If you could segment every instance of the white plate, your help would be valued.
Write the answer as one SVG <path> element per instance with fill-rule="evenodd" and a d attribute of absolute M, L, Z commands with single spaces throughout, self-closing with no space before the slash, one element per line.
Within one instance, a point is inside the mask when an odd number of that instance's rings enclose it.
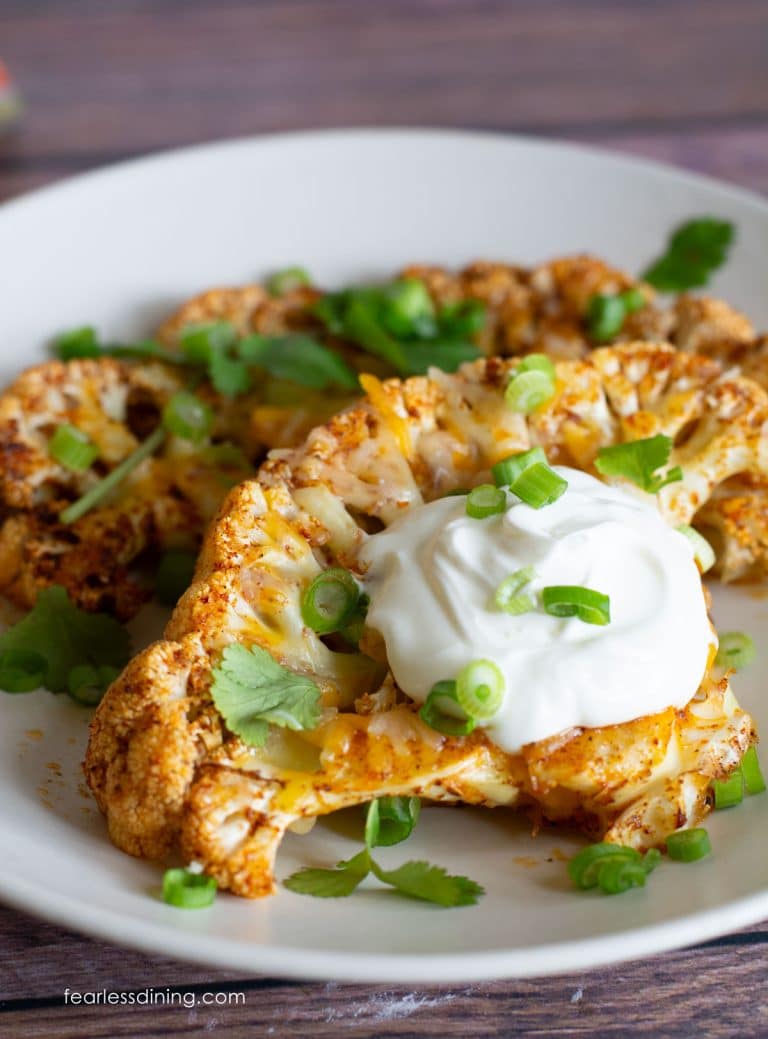
<path fill-rule="evenodd" d="M 768 326 L 768 293 L 765 281 L 768 205 L 755 196 L 661 166 L 564 145 L 464 133 L 386 131 L 313 134 L 246 140 L 181 151 L 91 174 L 10 204 L 0 211 L 2 377 L 44 357 L 44 342 L 54 331 L 91 321 L 114 337 L 144 332 L 184 297 L 209 285 L 243 282 L 285 265 L 302 263 L 325 285 L 387 274 L 405 262 L 419 260 L 458 265 L 482 256 L 528 262 L 587 248 L 635 271 L 657 254 L 671 227 L 693 215 L 714 214 L 736 222 L 738 242 L 713 288 Z M 532 840 L 524 823 L 504 813 L 428 808 L 409 844 L 381 855 L 391 863 L 422 856 L 481 881 L 488 893 L 478 906 L 448 911 L 371 889 L 346 900 L 319 901 L 285 892 L 256 904 L 221 895 L 212 909 L 177 911 L 153 898 L 161 874 L 155 866 L 126 857 L 109 844 L 102 821 L 78 783 L 88 715 L 67 699 L 43 693 L 0 697 L 0 893 L 7 901 L 60 923 L 157 953 L 273 975 L 382 981 L 443 982 L 580 969 L 690 943 L 768 917 L 768 797 L 750 799 L 738 810 L 718 814 L 708 823 L 715 850 L 710 860 L 691 866 L 663 863 L 645 888 L 614 899 L 571 890 L 561 861 L 578 843 L 551 830 Z M 322 823 L 307 837 L 288 837 L 278 860 L 281 877 L 303 864 L 331 864 L 355 850 L 349 817 Z M 748 629 L 763 646 L 768 635 L 768 604 L 744 592 L 717 591 L 715 614 L 721 629 Z M 759 663 L 735 682 L 739 698 L 768 727 Z"/>

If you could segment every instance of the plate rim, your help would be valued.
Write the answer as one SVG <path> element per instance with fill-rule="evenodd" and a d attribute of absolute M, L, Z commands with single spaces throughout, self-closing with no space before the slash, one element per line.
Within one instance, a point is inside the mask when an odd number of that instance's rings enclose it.
<path fill-rule="evenodd" d="M 757 191 L 667 161 L 616 150 L 606 145 L 598 145 L 563 137 L 554 138 L 541 135 L 457 127 L 419 126 L 390 126 L 380 127 L 361 125 L 226 136 L 212 140 L 154 150 L 74 173 L 49 183 L 13 196 L 0 203 L 0 215 L 18 211 L 30 204 L 79 188 L 83 183 L 105 181 L 131 170 L 136 171 L 210 152 L 251 147 L 255 145 L 306 144 L 334 139 L 345 141 L 356 137 L 375 138 L 397 137 L 441 139 L 461 142 L 484 141 L 488 143 L 521 145 L 555 153 L 577 152 L 586 157 L 593 157 L 627 168 L 642 168 L 648 172 L 685 181 L 727 193 L 742 203 L 764 210 L 768 207 L 768 200 Z"/>
<path fill-rule="evenodd" d="M 75 930 L 86 937 L 101 939 L 112 945 L 128 947 L 148 955 L 173 957 L 183 962 L 293 980 L 432 985 L 546 977 L 586 971 L 650 957 L 698 944 L 758 922 L 768 916 L 768 889 L 680 919 L 605 935 L 508 950 L 456 953 L 333 952 L 274 944 L 249 943 L 200 934 L 191 944 L 189 931 L 96 908 L 72 898 L 41 895 L 39 887 L 15 879 L 0 892 L 4 903 L 47 922 Z"/>
<path fill-rule="evenodd" d="M 170 926 L 166 920 L 135 920 L 124 912 L 96 908 L 74 897 L 48 894 L 36 884 L 0 873 L 0 898 L 7 905 L 82 934 L 153 955 L 164 955 L 202 965 L 294 979 L 430 985 L 512 978 L 542 977 L 589 969 L 661 953 L 710 939 L 768 917 L 768 889 L 672 921 L 574 940 L 549 942 L 535 947 L 429 954 L 330 951 L 242 941 L 200 934 L 191 943 L 189 931 Z M 0 222 L 42 202 L 52 202 L 93 185 L 170 164 L 191 161 L 212 153 L 291 144 L 311 147 L 316 143 L 429 138 L 468 147 L 477 142 L 533 149 L 565 158 L 573 153 L 611 165 L 617 172 L 639 170 L 660 178 L 714 190 L 768 218 L 768 200 L 755 191 L 677 165 L 564 138 L 447 127 L 380 127 L 358 126 L 235 136 L 158 150 L 77 173 L 6 200 L 0 205 Z"/>

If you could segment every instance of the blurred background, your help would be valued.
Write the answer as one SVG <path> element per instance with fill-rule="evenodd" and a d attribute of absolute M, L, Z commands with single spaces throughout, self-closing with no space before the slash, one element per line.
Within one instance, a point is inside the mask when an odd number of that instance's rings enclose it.
<path fill-rule="evenodd" d="M 0 58 L 8 74 L 0 77 L 0 200 L 71 174 L 148 151 L 235 135 L 332 126 L 438 125 L 481 128 L 581 140 L 674 162 L 768 192 L 768 0 L 113 0 L 0 0 Z M 19 115 L 14 88 L 24 101 Z"/>

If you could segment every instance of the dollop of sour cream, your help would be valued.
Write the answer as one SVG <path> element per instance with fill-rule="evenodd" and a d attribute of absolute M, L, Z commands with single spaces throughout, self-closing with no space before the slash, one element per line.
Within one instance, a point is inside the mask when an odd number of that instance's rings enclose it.
<path fill-rule="evenodd" d="M 509 494 L 506 512 L 480 520 L 466 516 L 464 496 L 447 497 L 410 510 L 385 530 L 369 537 L 361 552 L 365 588 L 371 599 L 366 623 L 385 640 L 390 667 L 400 688 L 417 702 L 424 702 L 436 681 L 454 678 L 467 663 L 480 658 L 493 660 L 505 676 L 506 689 L 503 704 L 486 726 L 490 738 L 509 753 L 575 726 L 594 727 L 619 723 L 688 703 L 701 682 L 715 637 L 709 622 L 700 577 L 689 540 L 666 524 L 652 503 L 575 469 L 554 467 L 568 482 L 568 489 L 554 504 L 535 510 Z M 547 615 L 541 605 L 540 590 L 549 585 L 579 585 L 610 596 L 610 623 L 603 626 Z M 524 591 L 533 596 L 537 608 L 517 617 L 504 612 L 494 605 L 494 592 L 505 578 L 524 567 L 533 567 L 536 574 Z"/>

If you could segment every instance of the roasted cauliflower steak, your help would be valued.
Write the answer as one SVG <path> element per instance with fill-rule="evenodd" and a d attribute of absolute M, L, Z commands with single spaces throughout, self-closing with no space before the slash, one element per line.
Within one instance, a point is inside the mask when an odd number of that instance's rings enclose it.
<path fill-rule="evenodd" d="M 0 504 L 5 517 L 0 530 L 0 591 L 21 607 L 33 607 L 39 588 L 52 584 L 64 585 L 73 601 L 87 610 L 104 610 L 124 619 L 132 617 L 150 593 L 137 582 L 130 566 L 148 549 L 198 548 L 207 521 L 213 516 L 227 489 L 253 471 L 244 454 L 225 459 L 208 442 L 196 445 L 169 435 L 160 451 L 142 462 L 107 498 L 73 523 L 61 522 L 60 513 L 133 452 L 158 423 L 162 409 L 172 395 L 186 386 L 178 368 L 160 363 L 134 365 L 110 358 L 47 362 L 24 372 L 0 399 Z M 71 471 L 50 455 L 47 444 L 58 424 L 74 424 L 99 447 L 98 463 L 85 472 Z M 199 392 L 217 415 L 213 433 L 219 439 L 248 443 L 240 411 L 205 387 Z"/>
<path fill-rule="evenodd" d="M 238 895 L 257 897 L 274 891 L 274 860 L 285 829 L 304 820 L 384 795 L 418 795 L 429 800 L 531 809 L 538 820 L 575 823 L 591 836 L 642 848 L 658 845 L 671 830 L 696 824 L 708 810 L 709 783 L 731 772 L 755 738 L 752 720 L 737 704 L 726 677 L 710 669 L 690 703 L 616 726 L 569 730 L 508 755 L 478 729 L 466 737 L 447 737 L 426 726 L 388 672 L 383 644 L 366 628 L 359 653 L 344 652 L 303 625 L 300 603 L 303 590 L 323 569 L 336 564 L 355 571 L 360 545 L 406 510 L 456 489 L 486 482 L 490 465 L 510 454 L 541 444 L 551 461 L 590 470 L 599 447 L 664 432 L 675 441 L 671 462 L 683 466 L 684 480 L 662 488 L 657 504 L 672 524 L 689 523 L 729 480 L 762 478 L 768 398 L 761 388 L 707 358 L 643 342 L 596 350 L 584 359 L 558 361 L 556 396 L 527 419 L 504 406 L 504 390 L 515 362 L 496 358 L 475 362 L 450 375 L 438 371 L 403 381 L 362 376 L 366 399 L 313 430 L 300 448 L 274 451 L 256 475 L 231 491 L 206 535 L 193 584 L 178 604 L 163 638 L 135 658 L 108 691 L 92 722 L 84 772 L 116 846 L 133 855 L 158 858 L 176 850 Z M 210 696 L 211 672 L 231 643 L 263 647 L 287 668 L 312 678 L 321 690 L 323 713 L 317 728 L 302 733 L 272 728 L 265 748 L 250 746 L 227 730 Z"/>

